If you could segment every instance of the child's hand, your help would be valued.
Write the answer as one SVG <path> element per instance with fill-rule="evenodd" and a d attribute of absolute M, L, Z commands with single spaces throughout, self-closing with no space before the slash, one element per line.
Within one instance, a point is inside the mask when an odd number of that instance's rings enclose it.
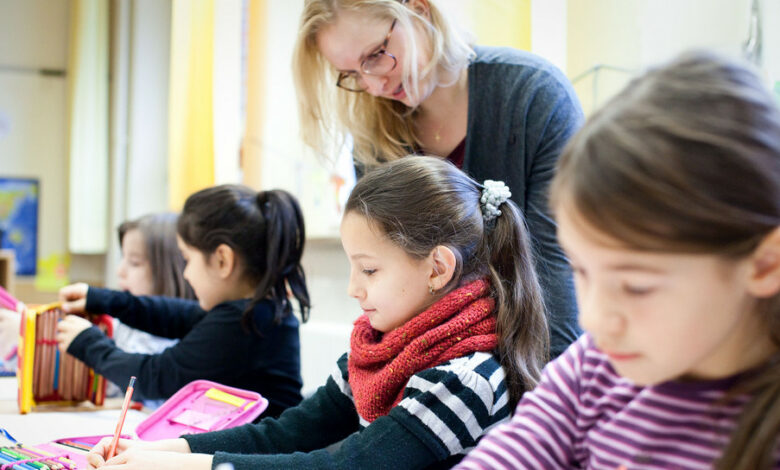
<path fill-rule="evenodd" d="M 64 353 L 75 338 L 83 331 L 91 327 L 92 323 L 84 318 L 73 315 L 68 315 L 62 320 L 58 322 L 56 330 L 56 338 L 60 351 Z"/>
<path fill-rule="evenodd" d="M 204 454 L 183 454 L 175 452 L 153 451 L 131 449 L 110 459 L 99 467 L 88 466 L 88 468 L 99 468 L 102 470 L 146 470 L 150 469 L 161 470 L 180 470 L 184 468 L 190 470 L 210 470 L 212 467 L 213 456 Z"/>
<path fill-rule="evenodd" d="M 89 286 L 85 283 L 78 283 L 66 286 L 60 289 L 59 294 L 59 299 L 62 303 L 62 308 L 65 313 L 83 313 L 85 310 L 86 302 L 86 298 Z"/>
<path fill-rule="evenodd" d="M 88 469 L 95 469 L 103 466 L 105 462 L 113 437 L 105 437 L 98 442 L 89 452 L 86 457 Z M 135 445 L 139 444 L 139 442 L 125 439 L 119 439 L 116 450 L 117 456 Z"/>
<path fill-rule="evenodd" d="M 144 455 L 150 454 L 155 455 L 160 451 L 164 451 L 180 458 L 178 461 L 174 459 L 181 466 L 182 453 L 189 454 L 190 450 L 188 443 L 183 439 L 169 439 L 149 442 L 147 441 L 138 441 L 123 439 L 119 439 L 117 447 L 117 455 L 107 462 L 106 459 L 113 437 L 107 437 L 100 440 L 87 455 L 88 469 L 105 468 L 123 463 L 132 463 L 136 464 L 145 461 Z M 143 454 L 141 457 L 127 456 L 121 459 L 119 458 L 128 451 L 133 454 Z M 123 468 L 162 468 L 153 464 L 148 466 L 128 467 Z M 209 466 L 203 468 L 211 469 L 210 460 L 209 461 Z"/>
<path fill-rule="evenodd" d="M 21 316 L 17 312 L 5 309 L 0 309 L 0 360 L 4 359 L 18 343 L 19 332 L 20 330 Z"/>

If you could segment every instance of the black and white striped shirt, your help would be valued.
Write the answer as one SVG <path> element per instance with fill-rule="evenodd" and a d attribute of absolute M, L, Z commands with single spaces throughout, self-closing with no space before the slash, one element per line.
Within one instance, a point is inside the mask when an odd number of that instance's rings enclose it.
<path fill-rule="evenodd" d="M 486 432 L 496 424 L 507 419 L 510 415 L 508 391 L 505 384 L 505 374 L 496 357 L 487 352 L 477 352 L 422 371 L 412 376 L 406 385 L 401 402 L 392 411 L 400 421 L 408 421 L 408 427 L 428 434 L 443 446 L 450 456 L 467 453 Z M 347 359 L 346 353 L 338 362 L 337 368 L 331 376 L 342 393 L 355 402 L 348 382 Z M 358 415 L 361 429 L 371 424 Z"/>

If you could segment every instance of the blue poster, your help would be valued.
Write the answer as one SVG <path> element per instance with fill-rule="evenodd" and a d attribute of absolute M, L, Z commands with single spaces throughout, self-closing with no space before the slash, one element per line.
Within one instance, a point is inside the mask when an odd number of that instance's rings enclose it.
<path fill-rule="evenodd" d="M 37 179 L 0 177 L 0 247 L 13 249 L 15 253 L 17 275 L 36 275 L 39 184 Z"/>

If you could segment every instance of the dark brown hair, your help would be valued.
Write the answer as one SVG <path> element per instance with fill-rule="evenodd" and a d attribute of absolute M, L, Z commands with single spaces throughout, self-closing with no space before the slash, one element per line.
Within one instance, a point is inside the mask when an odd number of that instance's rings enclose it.
<path fill-rule="evenodd" d="M 139 218 L 123 222 L 118 228 L 118 235 L 120 246 L 122 246 L 125 235 L 132 230 L 138 230 L 142 235 L 152 275 L 152 295 L 193 299 L 195 295 L 190 285 L 183 277 L 185 262 L 177 244 L 176 235 L 176 224 L 178 215 L 173 213 L 156 213 L 146 215 Z"/>
<path fill-rule="evenodd" d="M 780 111 L 764 84 L 747 66 L 707 52 L 688 53 L 667 65 L 644 74 L 594 115 L 564 149 L 552 186 L 552 202 L 554 209 L 573 209 L 587 224 L 635 249 L 662 252 L 713 254 L 734 260 L 750 255 L 765 237 L 780 226 Z M 771 361 L 760 374 L 750 375 L 733 393 L 747 393 L 753 397 L 744 410 L 717 468 L 749 470 L 772 467 L 780 429 L 780 361 Z M 758 302 L 756 314 L 763 319 L 775 345 L 780 347 L 780 294 Z"/>
<path fill-rule="evenodd" d="M 480 278 L 489 278 L 496 309 L 499 360 L 506 373 L 506 379 L 512 410 L 523 393 L 536 385 L 548 356 L 549 336 L 541 293 L 534 266 L 529 237 L 524 220 L 517 206 L 510 199 L 499 206 L 502 214 L 486 226 L 480 206 L 481 186 L 454 166 L 438 158 L 412 156 L 385 164 L 368 173 L 357 183 L 347 202 L 345 212 L 353 212 L 363 216 L 380 230 L 392 242 L 414 259 L 426 258 L 437 245 L 448 246 L 456 254 L 457 264 L 452 280 L 437 295 L 442 296 L 464 283 Z"/>
<path fill-rule="evenodd" d="M 288 286 L 299 304 L 302 321 L 306 322 L 309 316 L 310 302 L 303 269 L 300 264 L 305 240 L 305 231 L 302 213 L 296 198 L 285 190 L 255 191 L 242 185 L 222 185 L 204 189 L 188 196 L 178 222 L 178 234 L 186 244 L 199 250 L 207 258 L 223 243 L 236 252 L 245 277 L 256 283 L 255 295 L 244 313 L 242 324 L 245 328 L 258 330 L 251 313 L 254 306 L 263 299 L 270 299 L 274 305 L 274 320 L 277 324 L 292 311 L 287 292 Z"/>

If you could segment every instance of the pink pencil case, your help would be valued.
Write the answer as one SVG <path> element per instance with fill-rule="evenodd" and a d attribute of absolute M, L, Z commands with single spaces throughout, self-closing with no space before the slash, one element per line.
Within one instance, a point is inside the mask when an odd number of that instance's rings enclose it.
<path fill-rule="evenodd" d="M 139 439 L 149 441 L 179 437 L 184 434 L 193 434 L 226 429 L 252 422 L 257 417 L 268 407 L 268 401 L 258 393 L 227 386 L 206 380 L 196 380 L 183 387 L 136 427 L 135 434 Z M 74 462 L 77 469 L 86 468 L 86 452 L 103 438 L 112 436 L 100 435 L 59 439 L 52 442 L 35 446 L 50 453 L 66 453 L 69 459 Z M 123 434 L 123 438 L 131 438 Z"/>
<path fill-rule="evenodd" d="M 268 401 L 256 392 L 231 387 L 205 380 L 197 380 L 188 384 L 177 392 L 140 424 L 136 427 L 136 435 L 143 440 L 155 440 L 178 437 L 183 434 L 192 434 L 225 429 L 252 422 L 258 416 L 268 407 Z"/>
<path fill-rule="evenodd" d="M 31 449 L 42 455 L 58 456 L 59 462 L 70 466 L 70 469 L 82 470 L 87 468 L 86 456 L 88 451 L 86 447 L 90 448 L 97 444 L 100 440 L 106 437 L 113 437 L 110 435 L 97 435 L 72 438 L 60 439 L 47 443 L 41 444 L 31 447 Z M 123 434 L 119 437 L 131 440 L 132 436 Z"/>

